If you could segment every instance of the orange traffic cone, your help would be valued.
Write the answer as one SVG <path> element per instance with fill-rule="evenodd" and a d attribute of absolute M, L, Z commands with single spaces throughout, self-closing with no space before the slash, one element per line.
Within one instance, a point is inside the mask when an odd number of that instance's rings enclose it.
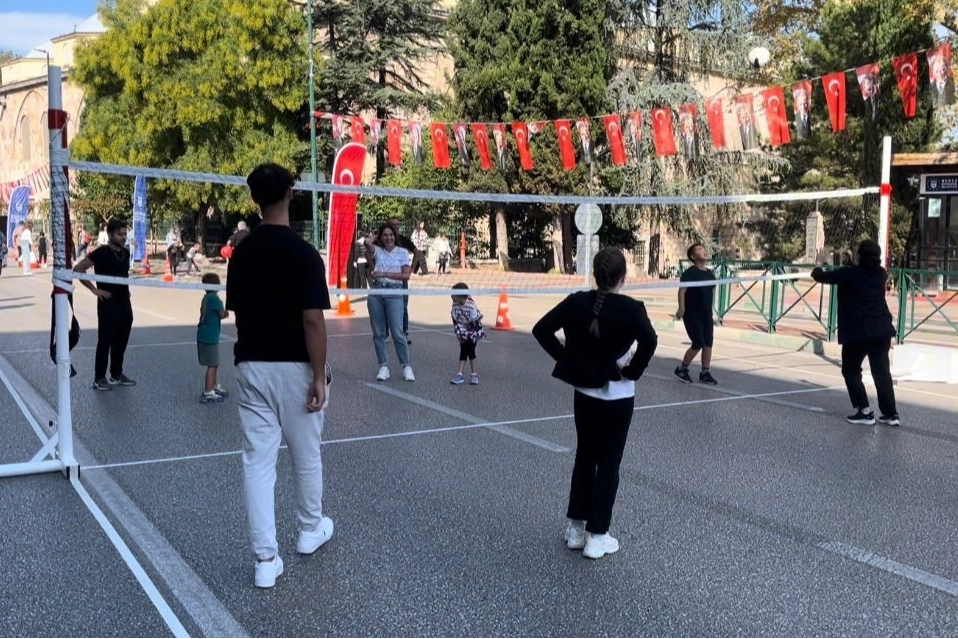
<path fill-rule="evenodd" d="M 498 308 L 494 330 L 498 330 L 509 331 L 514 330 L 509 315 L 509 303 L 507 294 L 504 287 L 499 295 Z"/>
<path fill-rule="evenodd" d="M 340 294 L 338 297 L 338 303 L 336 315 L 338 317 L 348 317 L 354 315 L 354 312 L 351 308 L 349 296 L 346 294 Z M 347 280 L 344 276 L 340 281 L 340 289 L 343 290 L 347 289 Z"/>
<path fill-rule="evenodd" d="M 144 276 L 148 276 L 152 275 L 151 266 L 149 260 L 148 255 L 145 255 L 142 266 L 143 266 L 142 273 Z"/>
<path fill-rule="evenodd" d="M 173 282 L 174 280 L 173 276 L 171 272 L 171 267 L 169 257 L 168 255 L 165 264 L 163 281 L 169 283 Z"/>

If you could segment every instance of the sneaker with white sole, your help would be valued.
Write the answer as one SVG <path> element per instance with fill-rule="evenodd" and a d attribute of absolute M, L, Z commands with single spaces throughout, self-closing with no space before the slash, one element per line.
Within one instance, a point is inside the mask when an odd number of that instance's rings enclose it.
<path fill-rule="evenodd" d="M 688 384 L 692 384 L 692 380 L 688 368 L 676 367 L 674 374 L 678 379 L 684 383 Z"/>
<path fill-rule="evenodd" d="M 300 531 L 296 549 L 299 554 L 309 555 L 315 552 L 332 537 L 334 529 L 334 522 L 328 517 L 323 517 L 318 527 L 313 531 Z"/>
<path fill-rule="evenodd" d="M 568 524 L 564 534 L 564 540 L 568 548 L 572 550 L 581 550 L 585 547 L 586 541 L 586 533 L 583 521 L 581 525 L 575 525 L 570 521 Z"/>
<path fill-rule="evenodd" d="M 97 378 L 94 382 L 92 388 L 95 390 L 103 392 L 108 391 L 113 391 L 112 386 L 108 382 L 106 378 Z"/>
<path fill-rule="evenodd" d="M 616 553 L 619 549 L 619 541 L 607 533 L 603 535 L 598 535 L 587 533 L 586 540 L 583 552 L 584 556 L 591 559 L 598 559 L 608 554 Z"/>
<path fill-rule="evenodd" d="M 875 425 L 876 420 L 873 412 L 860 409 L 853 415 L 847 416 L 846 419 L 847 423 L 862 425 Z"/>
<path fill-rule="evenodd" d="M 224 401 L 224 397 L 218 394 L 214 391 L 210 391 L 209 393 L 205 392 L 201 394 L 200 398 L 200 402 L 205 404 L 212 403 L 219 403 Z"/>
<path fill-rule="evenodd" d="M 460 385 L 464 383 L 465 379 L 462 373 L 458 373 L 451 379 L 450 383 L 453 385 Z"/>
<path fill-rule="evenodd" d="M 470 375 L 470 385 L 478 385 L 479 383 L 479 378 L 478 374 L 474 373 Z"/>
<path fill-rule="evenodd" d="M 257 588 L 272 588 L 275 584 L 277 578 L 283 573 L 284 567 L 282 559 L 277 554 L 271 561 L 256 561 L 254 583 Z"/>
<path fill-rule="evenodd" d="M 901 424 L 899 416 L 896 412 L 895 414 L 887 416 L 885 415 L 880 415 L 878 418 L 878 422 L 882 424 L 894 427 L 898 427 Z"/>
<path fill-rule="evenodd" d="M 409 382 L 414 382 L 416 378 L 415 377 L 411 366 L 408 365 L 403 367 L 403 377 L 404 381 Z"/>
<path fill-rule="evenodd" d="M 110 385 L 131 386 L 136 386 L 136 381 L 130 378 L 123 374 L 121 374 L 117 377 L 111 376 L 108 381 Z"/>
<path fill-rule="evenodd" d="M 230 396 L 230 393 L 224 388 L 218 384 L 213 387 L 213 392 L 222 397 L 227 398 Z"/>
<path fill-rule="evenodd" d="M 380 367 L 380 368 L 376 378 L 377 381 L 386 381 L 390 379 L 390 371 L 388 366 L 384 365 Z"/>

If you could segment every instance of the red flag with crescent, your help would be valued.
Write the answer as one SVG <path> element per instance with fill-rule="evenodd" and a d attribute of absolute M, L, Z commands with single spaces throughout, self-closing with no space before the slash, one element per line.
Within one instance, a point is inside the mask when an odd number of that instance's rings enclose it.
<path fill-rule="evenodd" d="M 445 124 L 433 122 L 430 126 L 431 132 L 432 149 L 434 162 L 434 167 L 439 168 L 446 169 L 451 167 L 447 129 Z"/>
<path fill-rule="evenodd" d="M 534 170 L 534 165 L 529 144 L 529 133 L 527 124 L 523 122 L 513 122 L 511 126 L 514 138 L 515 138 L 520 159 L 520 163 L 523 170 L 530 171 Z"/>
<path fill-rule="evenodd" d="M 621 117 L 617 114 L 604 116 L 603 121 L 611 153 L 613 164 L 616 166 L 624 166 L 626 163 L 626 155 L 623 141 Z"/>
<path fill-rule="evenodd" d="M 845 129 L 846 119 L 846 90 L 845 75 L 844 71 L 841 71 L 823 76 L 822 81 L 831 122 L 833 132 L 841 131 Z"/>
<path fill-rule="evenodd" d="M 761 92 L 764 104 L 771 147 L 776 148 L 782 145 L 789 144 L 791 140 L 788 120 L 784 97 L 784 92 L 782 87 L 767 88 Z"/>
<path fill-rule="evenodd" d="M 918 83 L 917 79 L 918 65 L 917 53 L 911 53 L 893 59 L 892 63 L 903 105 L 904 113 L 907 118 L 915 117 L 917 106 L 917 93 Z"/>
<path fill-rule="evenodd" d="M 485 124 L 481 123 L 475 123 L 471 125 L 472 134 L 479 155 L 480 165 L 483 170 L 488 170 L 492 168 L 492 163 L 489 148 L 489 143 L 488 130 Z"/>
<path fill-rule="evenodd" d="M 670 107 L 662 107 L 651 110 L 651 114 L 653 127 L 653 139 L 657 155 L 662 156 L 672 156 L 677 155 L 677 151 L 674 134 L 672 111 Z"/>
<path fill-rule="evenodd" d="M 402 151 L 401 147 L 402 133 L 402 124 L 397 120 L 389 120 L 387 124 L 387 152 L 389 165 L 400 166 L 402 162 Z"/>
<path fill-rule="evenodd" d="M 725 130 L 725 117 L 724 104 L 721 98 L 714 98 L 706 102 L 706 114 L 713 146 L 715 150 L 725 150 L 727 146 Z"/>
<path fill-rule="evenodd" d="M 330 196 L 328 228 L 328 282 L 331 287 L 339 287 L 343 279 L 347 277 L 347 267 L 352 246 L 356 239 L 357 211 L 358 194 L 334 192 Z M 343 186 L 359 186 L 362 178 L 367 152 L 365 145 L 357 143 L 347 143 L 337 152 L 333 167 L 332 184 Z"/>
<path fill-rule="evenodd" d="M 555 123 L 563 168 L 568 171 L 574 169 L 576 165 L 574 145 L 572 137 L 571 120 L 557 120 Z"/>
<path fill-rule="evenodd" d="M 360 116 L 353 116 L 351 119 L 351 137 L 353 142 L 365 145 L 366 140 L 365 129 L 365 120 Z"/>

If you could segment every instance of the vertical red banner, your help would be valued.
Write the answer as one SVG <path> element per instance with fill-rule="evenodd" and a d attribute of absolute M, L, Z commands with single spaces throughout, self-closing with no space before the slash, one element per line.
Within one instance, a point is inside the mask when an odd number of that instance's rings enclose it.
<path fill-rule="evenodd" d="M 576 165 L 575 152 L 572 139 L 571 120 L 557 120 L 555 123 L 563 168 L 567 171 L 574 169 Z"/>
<path fill-rule="evenodd" d="M 481 123 L 475 123 L 471 125 L 472 134 L 476 146 L 480 161 L 480 165 L 483 170 L 488 170 L 492 168 L 492 164 L 489 147 L 489 143 L 488 130 L 485 124 Z"/>
<path fill-rule="evenodd" d="M 946 42 L 935 48 L 928 50 L 926 55 L 929 68 L 929 80 L 933 106 L 938 108 L 954 104 L 956 97 L 955 86 L 951 64 L 952 56 L 950 44 Z"/>
<path fill-rule="evenodd" d="M 534 170 L 534 165 L 529 144 L 529 134 L 528 125 L 523 122 L 513 122 L 511 126 L 514 138 L 515 138 L 520 159 L 520 164 L 523 170 L 530 171 Z"/>
<path fill-rule="evenodd" d="M 916 53 L 911 53 L 893 59 L 892 63 L 902 101 L 904 113 L 907 118 L 911 118 L 915 116 L 917 108 L 917 93 L 918 85 L 917 78 L 918 62 Z"/>
<path fill-rule="evenodd" d="M 448 136 L 445 123 L 437 123 L 433 122 L 430 126 L 434 167 L 439 168 L 446 169 L 451 167 L 451 163 L 449 151 Z"/>
<path fill-rule="evenodd" d="M 706 112 L 713 148 L 716 150 L 725 150 L 727 146 L 724 117 L 725 119 L 724 104 L 721 98 L 715 98 L 707 101 L 706 106 Z"/>
<path fill-rule="evenodd" d="M 803 81 L 792 84 L 791 88 L 793 99 L 793 109 L 795 124 L 796 138 L 805 140 L 809 139 L 811 135 L 811 108 L 812 86 L 811 81 Z"/>
<path fill-rule="evenodd" d="M 739 132 L 743 150 L 750 150 L 758 147 L 758 138 L 755 120 L 752 94 L 739 95 L 734 98 L 736 118 L 738 122 Z"/>
<path fill-rule="evenodd" d="M 353 142 L 365 145 L 366 140 L 365 127 L 365 120 L 360 116 L 353 116 L 351 119 L 351 138 Z"/>
<path fill-rule="evenodd" d="M 358 194 L 333 192 L 330 197 L 330 204 L 328 226 L 328 282 L 331 287 L 339 287 L 342 279 L 346 277 L 349 257 L 352 246 L 356 239 L 356 221 Z M 332 184 L 339 186 L 360 186 L 367 153 L 365 145 L 357 143 L 347 143 L 338 151 L 333 165 Z"/>
<path fill-rule="evenodd" d="M 627 115 L 627 125 L 628 141 L 634 158 L 637 162 L 641 157 L 642 126 L 643 122 L 641 112 L 632 112 Z"/>
<path fill-rule="evenodd" d="M 773 149 L 790 143 L 791 139 L 783 89 L 782 87 L 773 87 L 761 92 L 765 109 L 767 126 L 769 133 L 770 143 Z"/>
<path fill-rule="evenodd" d="M 672 156 L 677 155 L 672 118 L 672 111 L 670 107 L 655 108 L 651 112 L 653 131 L 653 139 L 657 155 L 660 156 Z"/>
<path fill-rule="evenodd" d="M 831 122 L 833 132 L 844 131 L 846 123 L 846 90 L 845 75 L 844 71 L 841 71 L 823 76 L 822 81 Z"/>
<path fill-rule="evenodd" d="M 611 153 L 612 161 L 615 166 L 622 166 L 626 164 L 626 155 L 623 141 L 621 117 L 618 114 L 604 116 L 603 121 Z"/>
<path fill-rule="evenodd" d="M 402 133 L 402 124 L 397 120 L 389 120 L 387 124 L 387 148 L 388 162 L 393 166 L 400 166 L 402 163 L 402 151 L 401 147 Z"/>

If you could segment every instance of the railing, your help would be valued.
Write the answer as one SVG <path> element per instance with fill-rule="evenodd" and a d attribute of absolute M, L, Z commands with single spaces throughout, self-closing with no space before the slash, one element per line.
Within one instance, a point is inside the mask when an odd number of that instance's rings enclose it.
<path fill-rule="evenodd" d="M 737 320 L 746 320 L 762 326 L 768 333 L 775 333 L 785 321 L 788 328 L 820 333 L 829 341 L 835 339 L 837 332 L 837 287 L 820 284 L 804 278 L 753 282 L 737 282 L 717 287 L 714 303 L 714 311 L 719 323 Z M 940 292 L 942 282 L 958 280 L 958 272 L 896 268 L 889 271 L 889 281 L 896 285 L 890 305 L 897 318 L 897 342 L 901 343 L 918 332 L 923 339 L 941 341 L 945 338 L 958 338 L 958 307 L 948 308 L 951 303 L 958 303 L 958 290 Z M 810 271 L 815 265 L 785 263 L 769 261 L 715 260 L 710 265 L 719 280 L 743 276 L 775 275 Z M 691 266 L 687 260 L 679 262 L 682 270 Z"/>

